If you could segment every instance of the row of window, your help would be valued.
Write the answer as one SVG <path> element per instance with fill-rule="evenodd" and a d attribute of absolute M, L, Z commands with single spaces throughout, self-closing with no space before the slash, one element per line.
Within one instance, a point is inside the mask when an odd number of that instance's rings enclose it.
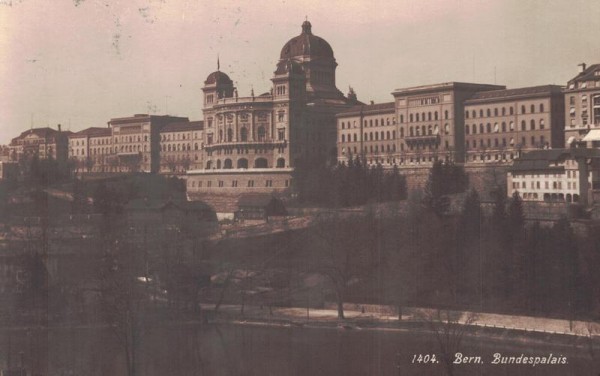
<path fill-rule="evenodd" d="M 484 128 L 484 123 L 480 123 L 478 128 L 477 124 L 468 125 L 467 123 L 465 126 L 465 134 L 490 133 L 497 133 L 501 132 L 514 131 L 514 122 L 511 121 L 508 126 L 508 129 L 505 121 L 500 124 L 494 122 L 493 129 L 491 124 L 487 123 Z M 537 130 L 536 122 L 534 119 L 531 119 L 529 123 L 529 130 Z M 520 129 L 523 131 L 527 131 L 527 122 L 524 120 L 522 120 Z M 541 130 L 545 129 L 545 120 L 540 118 L 539 123 L 539 129 Z"/>
<path fill-rule="evenodd" d="M 114 139 L 114 143 L 141 142 L 141 137 L 139 134 L 136 141 L 136 136 L 115 136 Z M 144 137 L 144 141 L 146 142 L 148 141 L 148 137 L 146 134 Z"/>
<path fill-rule="evenodd" d="M 189 151 L 193 148 L 192 147 L 190 143 L 186 143 L 188 144 L 166 144 L 168 145 L 161 144 L 160 146 L 160 150 L 161 152 L 170 151 L 168 152 L 175 151 Z M 200 148 L 199 144 L 195 142 L 194 146 L 194 150 L 199 150 Z"/>
<path fill-rule="evenodd" d="M 544 185 L 544 189 L 549 190 L 547 189 L 552 189 L 557 190 L 562 189 L 562 181 L 552 181 L 552 187 L 550 187 L 550 182 L 545 180 Z M 517 189 L 521 188 L 526 189 L 527 185 L 525 181 L 521 182 L 515 181 L 513 184 L 513 189 Z M 530 181 L 530 189 L 542 189 L 541 187 L 542 185 L 540 181 Z M 572 189 L 577 190 L 577 182 L 567 182 L 567 189 Z"/>
<path fill-rule="evenodd" d="M 396 132 L 395 130 L 391 132 L 390 131 L 384 132 L 385 131 L 377 132 L 368 132 L 370 133 L 365 132 L 363 140 L 366 141 L 370 141 L 387 140 L 396 139 Z M 345 134 L 341 135 L 341 143 L 348 141 L 349 142 L 358 142 L 358 133 L 348 134 L 347 140 Z"/>
<path fill-rule="evenodd" d="M 394 117 L 391 118 L 391 122 L 389 116 L 388 118 L 374 119 L 365 119 L 363 122 L 363 126 L 366 127 L 374 127 L 390 125 L 395 125 L 396 121 Z M 351 125 L 353 125 L 349 122 L 341 122 L 341 129 L 352 129 Z M 356 121 L 353 122 L 354 127 L 352 128 L 356 128 Z"/>
<path fill-rule="evenodd" d="M 192 181 L 188 181 L 188 186 L 192 188 L 203 188 L 204 184 L 205 183 L 207 188 L 211 188 L 213 185 L 213 181 L 209 180 L 205 182 L 203 180 L 197 181 L 197 185 L 195 180 L 190 180 Z M 221 180 L 216 180 L 217 187 L 222 188 L 226 186 L 225 181 Z M 234 188 L 239 187 L 238 180 L 231 180 L 230 183 L 230 187 Z M 273 187 L 273 180 L 269 179 L 264 181 L 265 187 Z M 246 184 L 247 187 L 251 188 L 255 187 L 255 180 L 248 180 Z M 289 181 L 287 178 L 284 182 L 284 187 L 289 187 Z"/>
<path fill-rule="evenodd" d="M 172 135 L 172 139 L 173 141 L 178 140 L 182 140 L 191 139 L 190 134 L 187 134 L 187 139 L 185 133 L 177 133 Z M 161 136 L 161 141 L 171 141 L 171 134 L 164 134 L 162 135 Z M 193 138 L 197 138 L 197 133 L 193 133 Z"/>
<path fill-rule="evenodd" d="M 499 140 L 500 139 L 496 138 L 493 141 L 493 147 L 505 147 L 509 144 L 512 148 L 515 144 L 514 138 L 511 138 L 507 145 L 506 137 Z M 539 143 L 536 143 L 536 139 L 535 136 L 531 136 L 530 141 L 530 146 L 535 147 L 542 147 L 547 146 L 547 144 L 544 136 L 543 135 L 539 137 Z M 479 139 L 479 147 L 492 147 L 492 139 Z M 465 140 L 465 146 L 468 150 L 471 144 L 473 149 L 477 147 L 477 140 L 475 139 L 470 142 L 469 140 Z M 521 137 L 521 147 L 527 147 L 527 141 L 526 137 Z"/>
<path fill-rule="evenodd" d="M 497 117 L 498 116 L 507 116 L 507 111 L 505 107 L 500 108 L 502 109 L 494 108 L 493 111 L 493 116 Z M 479 110 L 479 118 L 488 117 L 492 117 L 492 110 L 488 108 L 485 111 L 482 109 Z M 477 110 L 465 110 L 465 118 L 477 118 Z M 539 103 L 539 112 L 542 113 L 546 110 L 543 103 Z M 536 113 L 536 107 L 534 104 L 530 104 L 530 113 Z M 514 115 L 514 109 L 512 106 L 508 108 L 508 115 Z M 525 105 L 521 105 L 521 114 L 526 114 L 527 112 Z"/>
<path fill-rule="evenodd" d="M 232 159 L 227 158 L 222 161 L 219 158 L 214 165 L 212 160 L 206 161 L 206 169 L 209 170 L 213 168 L 220 169 L 230 169 L 234 168 Z M 263 158 L 256 158 L 254 162 L 254 168 L 269 168 L 267 159 Z M 236 168 L 241 169 L 247 169 L 249 165 L 248 159 L 244 158 L 239 158 L 236 163 Z M 284 158 L 278 158 L 276 161 L 276 168 L 282 168 L 286 167 L 286 162 Z"/>
<path fill-rule="evenodd" d="M 432 112 L 428 112 L 414 113 L 409 114 L 409 122 L 434 121 L 435 121 L 439 120 L 439 116 L 438 111 L 434 111 L 432 114 Z M 444 114 L 444 119 L 449 119 L 449 111 L 445 109 Z M 404 115 L 400 113 L 400 123 L 404 123 Z"/>

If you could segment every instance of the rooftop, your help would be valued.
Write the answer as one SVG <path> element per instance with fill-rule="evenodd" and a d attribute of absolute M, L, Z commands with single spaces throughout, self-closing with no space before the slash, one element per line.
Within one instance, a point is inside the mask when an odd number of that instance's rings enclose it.
<path fill-rule="evenodd" d="M 366 105 L 359 105 L 346 109 L 342 111 L 337 114 L 338 117 L 343 116 L 357 115 L 361 113 L 365 114 L 380 113 L 389 113 L 395 111 L 395 102 L 385 102 L 387 103 L 382 103 Z"/>
<path fill-rule="evenodd" d="M 170 123 L 163 127 L 159 132 L 175 132 L 182 131 L 203 130 L 203 121 L 189 121 L 187 122 L 176 122 Z"/>
<path fill-rule="evenodd" d="M 568 82 L 570 83 L 588 81 L 596 81 L 600 80 L 600 73 L 596 73 L 596 72 L 600 72 L 600 64 L 593 64 L 588 67 L 581 72 L 575 77 Z"/>
<path fill-rule="evenodd" d="M 514 160 L 513 165 L 510 169 L 510 171 L 522 171 L 545 170 L 562 170 L 564 167 L 557 164 L 567 159 L 580 158 L 600 158 L 600 149 L 582 148 L 567 148 L 565 149 L 549 149 L 537 150 L 525 153 L 517 159 Z"/>
<path fill-rule="evenodd" d="M 465 101 L 465 104 L 493 99 L 500 99 L 520 97 L 538 96 L 542 95 L 545 96 L 549 96 L 553 94 L 561 94 L 563 87 L 556 85 L 545 85 L 541 86 L 527 87 L 521 88 L 485 91 L 475 93 L 469 100 Z"/>
<path fill-rule="evenodd" d="M 69 138 L 75 138 L 88 136 L 91 137 L 95 137 L 110 136 L 112 133 L 111 129 L 106 127 L 91 127 L 86 129 L 85 129 L 70 135 L 69 134 Z"/>

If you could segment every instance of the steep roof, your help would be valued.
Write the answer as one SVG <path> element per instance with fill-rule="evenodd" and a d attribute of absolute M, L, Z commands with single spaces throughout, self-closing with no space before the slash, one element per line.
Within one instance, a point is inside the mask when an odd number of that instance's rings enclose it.
<path fill-rule="evenodd" d="M 570 83 L 588 81 L 600 81 L 600 74 L 596 74 L 597 71 L 600 71 L 600 64 L 593 64 L 585 69 L 575 77 L 568 81 Z"/>
<path fill-rule="evenodd" d="M 34 135 L 40 138 L 48 139 L 53 137 L 60 133 L 67 135 L 73 134 L 69 131 L 65 131 L 59 132 L 59 131 L 49 127 L 45 127 L 43 128 L 34 128 L 24 131 L 20 135 L 16 137 L 11 140 L 11 145 L 15 143 L 16 141 L 24 138 L 30 135 Z"/>

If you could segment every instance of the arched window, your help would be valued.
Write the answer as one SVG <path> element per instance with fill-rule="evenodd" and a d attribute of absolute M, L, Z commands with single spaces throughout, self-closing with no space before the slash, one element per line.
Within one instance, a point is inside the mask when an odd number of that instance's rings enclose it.
<path fill-rule="evenodd" d="M 353 141 L 356 142 L 357 142 L 357 133 L 354 133 Z"/>
<path fill-rule="evenodd" d="M 265 141 L 266 137 L 266 131 L 264 126 L 260 126 L 257 131 L 257 136 L 259 141 Z"/>
<path fill-rule="evenodd" d="M 491 124 L 489 123 L 486 124 L 486 129 L 487 133 L 491 133 L 492 129 L 491 131 Z"/>
<path fill-rule="evenodd" d="M 268 168 L 268 163 L 266 159 L 264 158 L 256 158 L 254 164 L 254 168 Z"/>
<path fill-rule="evenodd" d="M 432 119 L 432 113 L 430 112 L 428 112 L 428 120 L 431 121 Z"/>
<path fill-rule="evenodd" d="M 543 113 L 544 111 L 544 105 L 542 102 L 539 106 L 539 111 Z"/>
<path fill-rule="evenodd" d="M 413 114 L 410 114 L 409 117 L 409 121 L 412 122 L 413 122 Z M 401 120 L 402 122 L 402 119 Z"/>
<path fill-rule="evenodd" d="M 449 118 L 449 114 L 448 110 L 445 110 L 444 115 L 444 119 L 448 119 Z"/>
<path fill-rule="evenodd" d="M 390 133 L 388 130 L 386 133 L 386 139 L 388 139 L 389 141 L 390 137 Z"/>
<path fill-rule="evenodd" d="M 239 158 L 237 162 L 237 168 L 243 169 L 247 169 L 248 167 L 248 160 L 245 158 Z"/>
<path fill-rule="evenodd" d="M 535 105 L 532 104 L 530 107 L 530 112 L 533 113 L 535 112 Z"/>
<path fill-rule="evenodd" d="M 494 108 L 494 116 L 498 116 L 498 109 L 496 108 Z"/>
<path fill-rule="evenodd" d="M 465 118 L 468 119 L 469 117 L 469 112 L 467 109 L 465 112 Z"/>
<path fill-rule="evenodd" d="M 471 126 L 467 125 L 465 127 L 465 134 L 468 135 L 470 134 L 470 127 Z"/>
<path fill-rule="evenodd" d="M 545 123 L 544 119 L 540 119 L 539 125 L 540 123 L 540 129 L 545 129 Z"/>
<path fill-rule="evenodd" d="M 416 113 L 416 122 L 419 122 L 420 121 L 420 117 L 419 113 Z"/>
<path fill-rule="evenodd" d="M 506 132 L 507 128 L 506 130 L 506 123 L 504 122 L 502 122 L 501 128 L 502 132 Z"/>
<path fill-rule="evenodd" d="M 472 110 L 472 117 L 475 118 L 476 118 L 476 111 L 474 110 Z"/>
<path fill-rule="evenodd" d="M 414 133 L 412 125 L 409 129 L 409 135 L 410 137 L 414 136 Z"/>
<path fill-rule="evenodd" d="M 526 131 L 526 124 L 525 120 L 522 120 L 521 125 L 521 131 Z"/>
<path fill-rule="evenodd" d="M 486 111 L 487 118 L 488 117 L 492 116 L 491 115 L 491 110 L 488 108 Z"/>
<path fill-rule="evenodd" d="M 285 166 L 285 159 L 283 158 L 278 158 L 277 161 L 276 167 L 279 168 L 284 168 Z"/>
<path fill-rule="evenodd" d="M 484 126 L 481 122 L 479 125 L 479 133 L 482 134 L 484 133 Z"/>
<path fill-rule="evenodd" d="M 504 106 L 501 111 L 502 116 L 506 115 L 506 109 Z"/>
<path fill-rule="evenodd" d="M 524 114 L 526 113 L 526 109 L 525 105 L 522 105 L 521 108 L 521 113 Z"/>
<path fill-rule="evenodd" d="M 232 169 L 233 167 L 232 160 L 230 159 L 225 159 L 224 162 L 223 168 L 226 169 Z"/>
<path fill-rule="evenodd" d="M 248 132 L 246 127 L 242 127 L 240 130 L 240 136 L 241 142 L 247 142 L 248 138 Z"/>
<path fill-rule="evenodd" d="M 206 169 L 208 170 L 212 168 L 212 160 L 211 162 L 210 160 L 206 162 Z"/>
<path fill-rule="evenodd" d="M 345 141 L 345 136 L 343 133 L 341 136 L 341 142 L 344 143 Z"/>
<path fill-rule="evenodd" d="M 510 115 L 514 115 L 514 111 L 513 107 L 509 107 L 509 111 Z"/>
<path fill-rule="evenodd" d="M 217 169 L 221 169 L 221 160 L 217 160 L 216 167 Z"/>
<path fill-rule="evenodd" d="M 535 120 L 532 119 L 530 122 L 530 128 L 531 130 L 535 130 L 536 126 L 535 124 Z"/>

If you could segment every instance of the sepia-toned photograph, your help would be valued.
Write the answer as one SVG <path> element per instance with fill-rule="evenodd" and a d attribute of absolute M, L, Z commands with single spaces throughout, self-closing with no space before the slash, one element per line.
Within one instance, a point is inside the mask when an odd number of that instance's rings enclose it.
<path fill-rule="evenodd" d="M 593 0 L 254 0 L 0 0 L 0 376 L 585 376 L 600 375 L 600 2 Z"/>

